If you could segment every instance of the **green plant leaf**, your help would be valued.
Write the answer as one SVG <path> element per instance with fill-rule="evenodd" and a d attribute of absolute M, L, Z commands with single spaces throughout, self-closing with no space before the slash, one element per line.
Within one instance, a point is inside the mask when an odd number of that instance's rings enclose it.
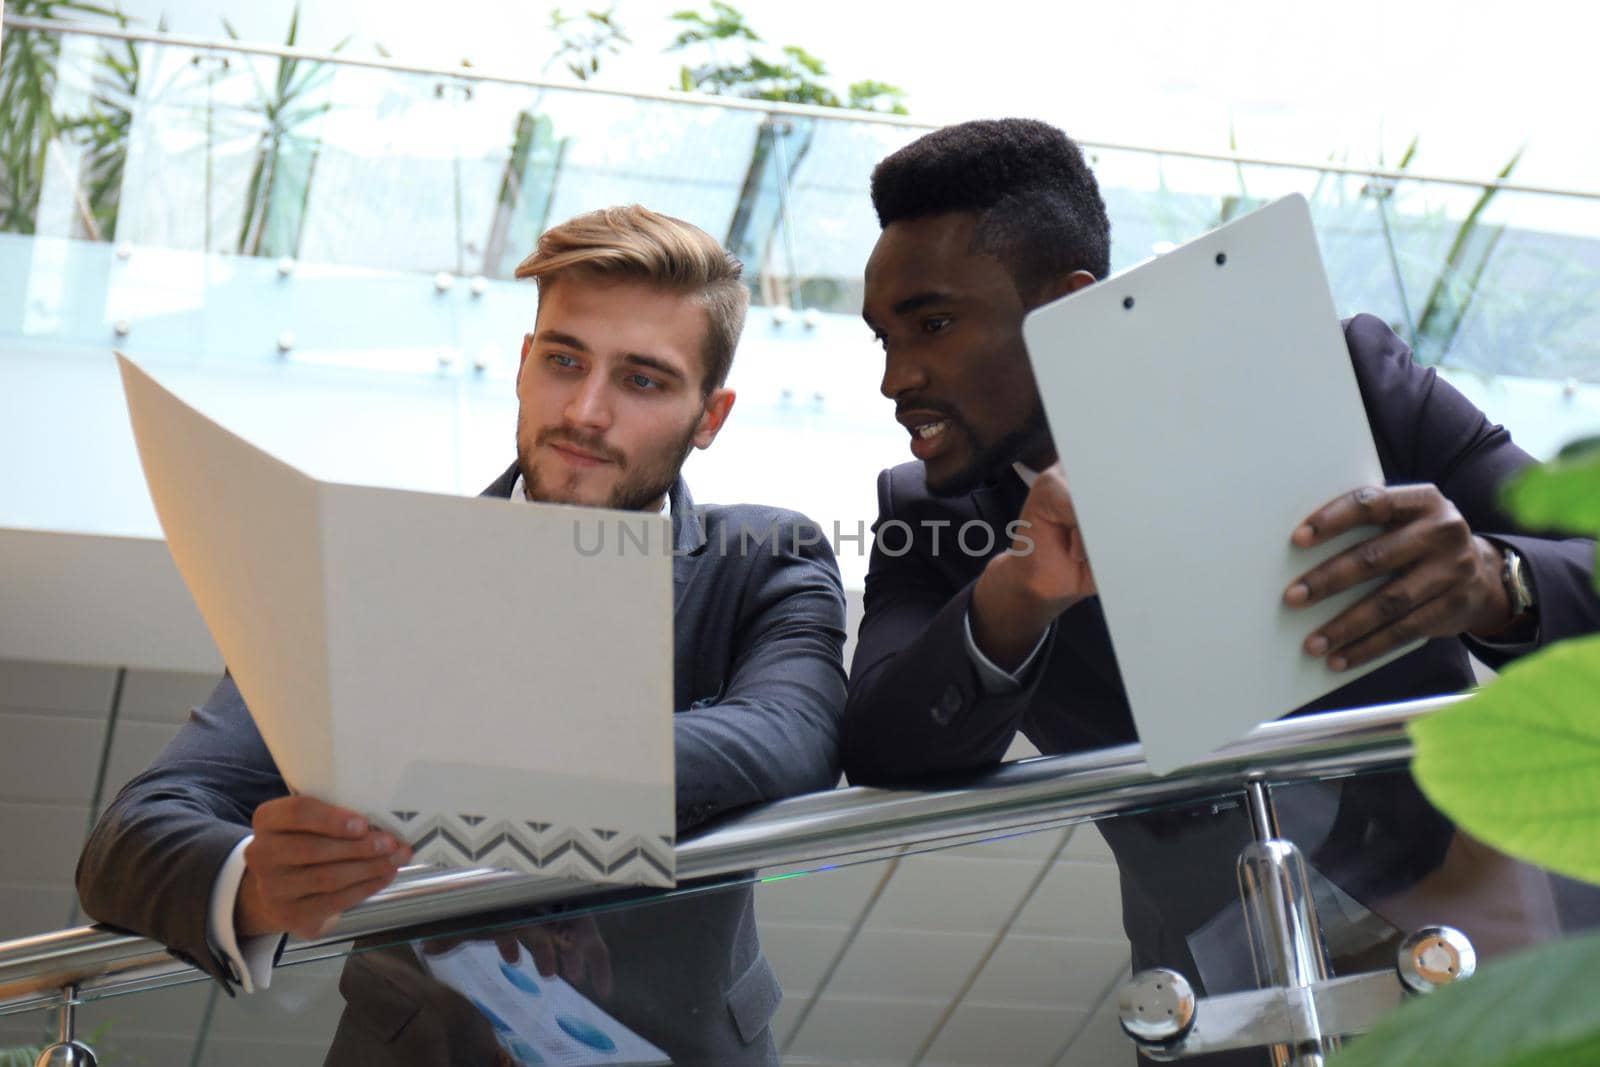
<path fill-rule="evenodd" d="M 1519 521 L 1530 528 L 1562 530 L 1586 536 L 1600 536 L 1600 445 L 1591 440 L 1570 445 L 1556 462 L 1530 468 L 1507 487 L 1503 495 L 1506 506 Z"/>
<path fill-rule="evenodd" d="M 1557 455 L 1557 459 L 1562 461 L 1586 459 L 1592 456 L 1600 457 L 1600 436 L 1592 436 L 1575 440 L 1562 447 Z"/>
<path fill-rule="evenodd" d="M 1410 725 L 1415 751 L 1411 771 L 1428 799 L 1468 832 L 1507 854 L 1573 877 L 1600 884 L 1600 662 L 1600 635 L 1562 641 L 1506 667 L 1498 678 L 1471 697 Z"/>
<path fill-rule="evenodd" d="M 1329 1060 L 1329 1067 L 1592 1067 L 1600 1066 L 1600 998 L 1594 994 L 1594 976 L 1600 965 L 1600 935 L 1592 935 L 1551 943 L 1488 963 L 1472 978 L 1406 1003 L 1366 1036 L 1356 1039 Z"/>
<path fill-rule="evenodd" d="M 1427 365 L 1437 364 L 1450 349 L 1470 306 L 1477 294 L 1477 284 L 1498 242 L 1498 232 L 1485 241 L 1477 238 L 1482 216 L 1499 191 L 1499 183 L 1508 179 L 1519 163 L 1526 145 L 1518 149 L 1502 167 L 1491 184 L 1485 185 L 1476 201 L 1457 229 L 1448 253 L 1417 322 L 1416 345 L 1419 361 Z M 1468 259 L 1476 259 L 1476 267 L 1469 267 Z"/>
<path fill-rule="evenodd" d="M 1400 160 L 1396 165 L 1395 169 L 1403 170 L 1409 167 L 1415 156 L 1419 147 L 1420 141 L 1420 135 L 1413 135 L 1412 139 L 1404 151 Z"/>

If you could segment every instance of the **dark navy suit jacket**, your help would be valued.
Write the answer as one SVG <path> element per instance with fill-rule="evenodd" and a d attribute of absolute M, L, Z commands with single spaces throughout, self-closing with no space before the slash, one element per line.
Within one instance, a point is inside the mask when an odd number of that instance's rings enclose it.
<path fill-rule="evenodd" d="M 1136 735 L 1098 597 L 1077 604 L 1059 618 L 1020 692 L 997 695 L 986 692 L 967 652 L 964 625 L 973 587 L 988 560 L 949 549 L 954 532 L 973 519 L 992 528 L 996 553 L 1011 543 L 1004 526 L 1018 515 L 1028 490 L 1010 470 L 965 496 L 940 499 L 927 491 L 920 462 L 885 470 L 879 480 L 880 522 L 901 519 L 912 528 L 911 549 L 897 556 L 874 549 L 865 586 L 865 609 L 852 666 L 843 740 L 844 767 L 852 784 L 890 784 L 934 772 L 980 767 L 999 761 L 1019 729 L 1043 754 L 1074 752 L 1133 741 Z M 1496 493 L 1508 477 L 1534 461 L 1447 383 L 1413 362 L 1405 344 L 1380 320 L 1364 314 L 1345 323 L 1346 341 L 1386 478 L 1391 483 L 1432 482 L 1460 509 L 1474 531 L 1515 548 L 1528 563 L 1537 593 L 1541 644 L 1600 629 L 1600 603 L 1592 584 L 1595 542 L 1528 536 L 1499 511 Z M 1234 804 L 1115 820 L 1101 827 L 1117 854 L 1123 877 L 1124 921 L 1138 967 L 1170 965 L 1196 977 L 1186 937 L 1236 899 L 1234 857 L 1250 836 L 1247 822 Z M 1450 838 L 1450 825 L 1425 802 L 1407 775 L 1391 774 L 1358 779 L 1343 788 L 1333 826 L 1305 845 L 1314 865 L 1359 900 L 1414 882 L 1437 864 Z M 1437 639 L 1294 713 L 1370 705 L 1458 691 L 1474 683 L 1465 641 Z M 1297 833 L 1295 790 L 1284 790 L 1277 805 L 1288 837 Z M 1496 668 L 1510 658 L 1505 653 L 1475 645 L 1474 653 Z M 946 551 L 932 549 L 942 527 Z"/>

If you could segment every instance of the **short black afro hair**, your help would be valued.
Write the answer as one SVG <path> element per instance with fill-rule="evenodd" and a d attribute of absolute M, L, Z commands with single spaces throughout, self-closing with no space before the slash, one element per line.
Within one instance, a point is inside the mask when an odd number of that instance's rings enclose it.
<path fill-rule="evenodd" d="M 1059 129 L 1040 121 L 1016 118 L 974 121 L 939 129 L 894 152 L 878 164 L 871 177 L 872 201 L 882 227 L 897 221 L 968 211 L 979 216 L 975 245 L 1004 262 L 1026 300 L 1055 278 L 1082 269 L 1102 280 L 1109 272 L 1110 224 L 1098 185 L 1078 145 Z"/>

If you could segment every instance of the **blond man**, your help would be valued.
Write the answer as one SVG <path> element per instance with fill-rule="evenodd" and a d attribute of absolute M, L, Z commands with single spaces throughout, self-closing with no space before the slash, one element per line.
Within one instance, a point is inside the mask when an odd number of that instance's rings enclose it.
<path fill-rule="evenodd" d="M 635 205 L 585 214 L 547 232 L 516 272 L 539 286 L 535 328 L 523 338 L 518 376 L 517 458 L 483 496 L 668 513 L 673 538 L 677 808 L 680 833 L 728 810 L 833 786 L 837 778 L 837 731 L 844 698 L 844 600 L 833 554 L 804 516 L 766 506 L 696 506 L 679 471 L 690 450 L 712 445 L 736 399 L 725 383 L 748 303 L 739 263 L 705 232 Z M 286 933 L 313 938 L 345 910 L 387 885 L 411 855 L 407 844 L 369 826 L 358 814 L 287 790 L 232 680 L 226 677 L 149 770 L 127 784 L 99 821 L 80 860 L 77 885 L 89 915 L 159 940 L 230 987 L 264 987 Z M 749 890 L 739 889 L 562 926 L 557 937 L 545 923 L 523 937 L 544 974 L 559 971 L 677 1062 L 774 1063 L 769 1021 L 782 993 L 758 947 Z M 393 997 L 353 997 L 329 1062 L 433 1062 L 459 1038 L 472 1013 L 389 958 L 366 971 L 366 987 L 407 990 L 424 1022 L 395 1024 Z M 484 663 L 485 671 L 517 670 L 516 664 Z M 350 1018 L 364 1004 L 379 1013 Z"/>

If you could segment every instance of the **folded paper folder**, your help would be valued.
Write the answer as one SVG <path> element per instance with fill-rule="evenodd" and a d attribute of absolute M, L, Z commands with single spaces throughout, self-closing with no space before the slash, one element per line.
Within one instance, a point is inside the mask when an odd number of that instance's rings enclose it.
<path fill-rule="evenodd" d="M 667 885 L 674 883 L 673 644 L 669 526 L 662 516 L 323 483 L 255 448 L 188 406 L 119 354 L 121 373 L 144 471 L 170 550 L 284 778 L 294 790 L 361 811 L 412 843 L 419 863 L 508 868 L 594 882 Z M 614 527 L 607 551 L 595 551 L 598 525 Z"/>

